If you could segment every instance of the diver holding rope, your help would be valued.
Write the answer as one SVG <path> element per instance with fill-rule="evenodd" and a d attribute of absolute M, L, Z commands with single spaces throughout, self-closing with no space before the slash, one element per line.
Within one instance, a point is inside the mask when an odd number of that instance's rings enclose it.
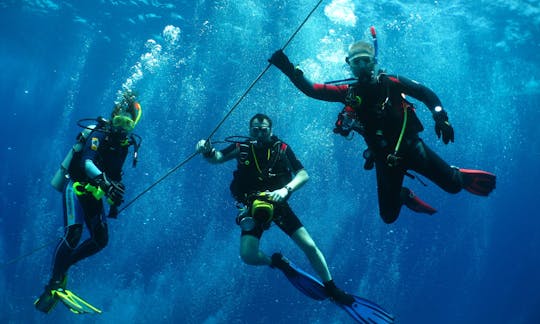
<path fill-rule="evenodd" d="M 249 123 L 249 138 L 235 136 L 237 140 L 229 138 L 225 140 L 233 143 L 221 150 L 215 149 L 208 140 L 201 139 L 196 146 L 196 151 L 201 153 L 209 163 L 220 164 L 235 159 L 238 167 L 234 172 L 230 188 L 232 195 L 237 202 L 238 212 L 236 223 L 241 227 L 240 256 L 244 263 L 256 266 L 268 266 L 279 269 L 291 283 L 295 287 L 306 296 L 316 300 L 330 299 L 359 323 L 373 323 L 382 324 L 393 323 L 394 317 L 377 304 L 364 298 L 347 293 L 336 286 L 328 268 L 324 255 L 317 246 L 311 236 L 288 204 L 291 195 L 307 182 L 309 177 L 301 162 L 297 158 L 290 146 L 272 134 L 272 120 L 266 115 L 260 113 L 253 116 Z M 316 278 L 299 268 L 277 251 L 270 257 L 260 250 L 260 240 L 263 234 L 272 224 L 276 225 L 295 242 L 304 253 L 321 280 Z"/>
<path fill-rule="evenodd" d="M 338 116 L 335 126 L 334 133 L 348 137 L 353 130 L 362 135 L 368 147 L 363 154 L 365 160 L 364 169 L 369 170 L 375 166 L 380 217 L 388 224 L 395 222 L 403 205 L 416 212 L 430 214 L 436 213 L 436 209 L 420 199 L 408 188 L 402 186 L 405 175 L 409 175 L 408 170 L 413 170 L 425 176 L 447 192 L 456 193 L 464 189 L 479 196 L 488 196 L 496 186 L 496 175 L 485 171 L 465 169 L 450 166 L 424 143 L 418 134 L 424 129 L 416 114 L 414 106 L 404 98 L 406 94 L 424 103 L 431 112 L 434 120 L 436 134 L 446 144 L 454 141 L 454 130 L 448 119 L 448 115 L 437 95 L 426 86 L 402 76 L 388 74 L 377 68 L 377 53 L 378 49 L 375 29 L 371 27 L 373 42 L 359 41 L 351 45 L 346 60 L 355 78 L 324 83 L 313 83 L 306 78 L 303 71 L 293 65 L 282 50 L 274 52 L 269 61 L 285 74 L 298 89 L 308 96 L 320 100 L 341 103 L 345 106 Z"/>
<path fill-rule="evenodd" d="M 133 165 L 135 167 L 140 138 L 132 133 L 142 114 L 141 106 L 136 100 L 136 95 L 130 91 L 124 93 L 121 100 L 115 104 L 110 121 L 100 117 L 95 120 L 97 125 L 83 126 L 80 124 L 88 119 L 80 120 L 78 124 L 85 129 L 77 136 L 77 141 L 62 163 L 60 168 L 51 181 L 52 186 L 63 194 L 64 215 L 64 234 L 56 248 L 53 258 L 53 267 L 51 277 L 43 292 L 33 305 L 40 311 L 48 314 L 60 299 L 73 313 L 101 312 L 66 289 L 68 269 L 78 262 L 101 251 L 108 244 L 108 232 L 107 217 L 116 218 L 118 214 L 118 206 L 122 205 L 125 188 L 122 182 L 123 166 L 130 146 L 135 146 Z M 80 244 L 84 223 L 90 234 L 89 238 Z M 110 206 L 108 216 L 105 212 L 103 200 L 106 199 Z"/>
<path fill-rule="evenodd" d="M 233 175 L 233 180 L 230 185 L 231 192 L 239 206 L 239 214 L 236 221 L 241 228 L 240 256 L 244 263 L 257 266 L 265 265 L 282 269 L 287 268 L 288 262 L 280 253 L 274 253 L 271 258 L 260 250 L 259 245 L 263 232 L 268 229 L 273 222 L 295 242 L 305 254 L 314 269 L 321 278 L 330 296 L 339 302 L 352 304 L 353 300 L 351 296 L 344 292 L 335 285 L 323 255 L 306 229 L 288 204 L 288 200 L 292 194 L 305 184 L 309 178 L 308 174 L 301 163 L 297 158 L 290 146 L 273 134 L 271 119 L 266 115 L 260 113 L 253 116 L 249 123 L 250 138 L 244 141 L 231 144 L 222 150 L 217 150 L 213 148 L 209 141 L 201 140 L 196 144 L 196 150 L 201 153 L 208 162 L 218 164 L 233 160 L 237 160 L 237 168 Z"/>

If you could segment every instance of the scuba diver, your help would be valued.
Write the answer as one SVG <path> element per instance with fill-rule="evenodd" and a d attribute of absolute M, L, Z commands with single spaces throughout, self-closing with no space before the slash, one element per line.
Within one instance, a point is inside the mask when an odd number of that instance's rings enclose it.
<path fill-rule="evenodd" d="M 288 260 L 279 253 L 275 253 L 270 257 L 260 250 L 259 245 L 263 233 L 273 222 L 296 243 L 305 254 L 314 269 L 322 279 L 326 293 L 338 303 L 350 305 L 354 302 L 352 296 L 344 292 L 335 285 L 323 255 L 304 226 L 292 210 L 288 203 L 291 194 L 305 184 L 309 178 L 308 174 L 289 146 L 272 133 L 272 121 L 266 114 L 255 114 L 249 122 L 250 138 L 232 144 L 221 150 L 214 149 L 209 141 L 201 140 L 196 145 L 197 152 L 202 153 L 205 159 L 211 163 L 223 163 L 235 158 L 237 162 L 237 168 L 233 175 L 233 180 L 230 186 L 231 193 L 237 202 L 240 212 L 236 220 L 242 230 L 241 235 L 240 257 L 246 264 L 258 266 L 265 265 L 282 270 L 287 276 L 295 273 Z"/>
<path fill-rule="evenodd" d="M 312 98 L 332 102 L 339 102 L 345 105 L 337 120 L 334 132 L 347 137 L 353 130 L 363 136 L 368 148 L 362 153 L 366 160 L 364 167 L 367 171 L 375 167 L 380 216 L 386 224 L 393 223 L 398 217 L 402 204 L 416 212 L 432 214 L 437 211 L 428 204 L 420 199 L 409 189 L 402 186 L 405 175 L 411 176 L 407 170 L 413 170 L 425 176 L 447 192 L 456 193 L 464 189 L 479 196 L 488 196 L 496 186 L 496 175 L 480 170 L 460 169 L 449 165 L 425 144 L 418 134 L 424 127 L 416 115 L 414 106 L 404 98 L 406 94 L 424 103 L 434 116 L 436 134 L 446 144 L 454 141 L 454 130 L 448 119 L 447 113 L 437 95 L 427 87 L 417 82 L 401 76 L 389 74 L 377 69 L 377 46 L 375 30 L 371 27 L 373 44 L 363 41 L 359 41 L 351 45 L 346 60 L 355 78 L 323 84 L 313 83 L 305 77 L 303 71 L 293 65 L 282 50 L 275 51 L 268 61 L 284 73 L 300 91 Z"/>
<path fill-rule="evenodd" d="M 128 90 L 115 105 L 109 121 L 101 117 L 97 117 L 97 125 L 84 126 L 79 123 L 90 119 L 81 120 L 78 124 L 85 129 L 77 136 L 77 141 L 66 157 L 51 184 L 63 194 L 64 218 L 64 234 L 56 248 L 53 259 L 52 275 L 42 294 L 34 303 L 36 308 L 42 312 L 49 313 L 60 299 L 73 313 L 83 313 L 92 311 L 83 307 L 84 302 L 66 289 L 68 269 L 78 262 L 97 253 L 108 244 L 108 229 L 103 198 L 106 198 L 110 206 L 108 217 L 117 218 L 118 207 L 123 201 L 125 188 L 122 182 L 122 168 L 128 154 L 128 146 L 135 145 L 134 161 L 135 166 L 137 152 L 141 139 L 132 132 L 139 121 L 142 113 L 140 104 L 136 101 L 136 95 Z M 90 235 L 88 239 L 79 244 L 85 223 Z"/>

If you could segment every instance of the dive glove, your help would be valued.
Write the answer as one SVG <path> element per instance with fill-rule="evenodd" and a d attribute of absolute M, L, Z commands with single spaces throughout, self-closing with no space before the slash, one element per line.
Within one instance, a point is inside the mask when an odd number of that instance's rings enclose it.
<path fill-rule="evenodd" d="M 125 186 L 121 182 L 117 181 L 109 181 L 105 173 L 101 173 L 101 174 L 94 178 L 93 182 L 102 189 L 107 197 L 114 206 L 119 206 L 123 201 L 123 196 L 125 192 Z"/>
<path fill-rule="evenodd" d="M 288 58 L 283 51 L 283 50 L 280 49 L 273 53 L 272 57 L 267 61 L 270 63 L 274 65 L 290 78 L 294 75 L 294 71 L 295 69 L 294 65 L 290 62 Z"/>
<path fill-rule="evenodd" d="M 442 138 L 444 144 L 448 144 L 450 142 L 454 142 L 454 130 L 448 120 L 448 116 L 446 111 L 442 110 L 436 111 L 432 114 L 435 121 L 435 131 L 438 138 Z"/>
<path fill-rule="evenodd" d="M 113 205 L 112 205 L 109 210 L 109 213 L 107 217 L 110 218 L 116 219 L 118 217 L 119 211 L 117 206 Z"/>
<path fill-rule="evenodd" d="M 201 153 L 202 153 L 205 158 L 210 158 L 214 156 L 215 154 L 215 148 L 213 148 L 210 141 L 209 140 L 207 141 L 203 139 L 201 139 L 196 145 L 196 152 Z"/>

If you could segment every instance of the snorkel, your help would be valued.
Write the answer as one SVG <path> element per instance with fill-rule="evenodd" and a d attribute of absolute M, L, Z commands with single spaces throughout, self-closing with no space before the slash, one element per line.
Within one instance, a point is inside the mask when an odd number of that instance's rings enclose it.
<path fill-rule="evenodd" d="M 370 29 L 373 44 L 374 48 L 374 58 L 375 64 L 377 64 L 378 52 L 378 43 L 376 33 L 374 26 L 371 26 Z"/>

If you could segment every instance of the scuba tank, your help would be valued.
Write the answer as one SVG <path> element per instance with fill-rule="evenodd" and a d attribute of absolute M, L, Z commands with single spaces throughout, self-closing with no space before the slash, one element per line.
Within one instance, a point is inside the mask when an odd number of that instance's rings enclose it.
<path fill-rule="evenodd" d="M 73 158 L 74 153 L 81 151 L 85 142 L 89 135 L 97 125 L 89 125 L 79 133 L 77 137 L 77 141 L 68 152 L 51 180 L 51 184 L 57 191 L 62 192 L 70 179 L 68 172 L 69 165 L 70 165 Z"/>

